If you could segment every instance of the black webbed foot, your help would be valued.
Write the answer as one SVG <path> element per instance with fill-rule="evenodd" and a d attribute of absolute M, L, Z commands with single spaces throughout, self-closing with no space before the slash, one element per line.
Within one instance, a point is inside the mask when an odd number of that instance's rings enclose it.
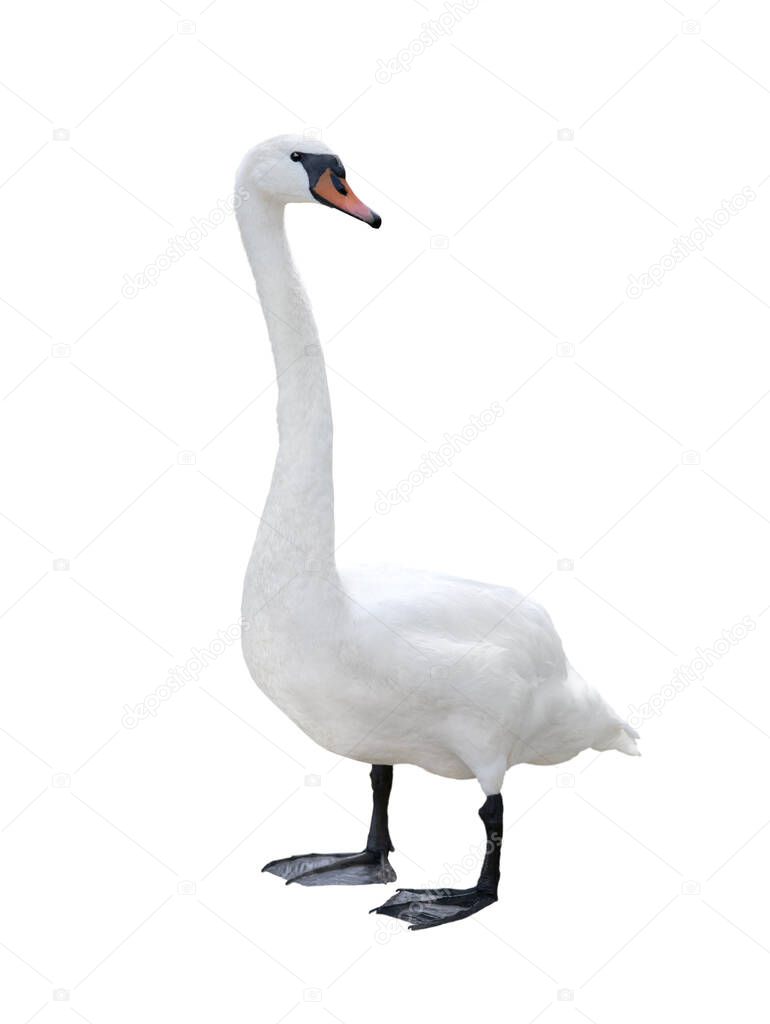
<path fill-rule="evenodd" d="M 276 875 L 286 880 L 286 885 L 294 882 L 308 886 L 333 885 L 356 885 L 394 882 L 396 878 L 396 874 L 389 862 L 387 853 L 383 852 L 365 850 L 359 853 L 313 854 L 296 856 L 272 861 L 264 866 L 262 870 Z"/>
<path fill-rule="evenodd" d="M 497 901 L 497 896 L 489 892 L 474 887 L 467 889 L 451 889 L 445 888 L 432 890 L 400 889 L 386 902 L 371 912 L 383 914 L 408 923 L 411 930 L 418 930 L 436 926 L 468 917 Z"/>

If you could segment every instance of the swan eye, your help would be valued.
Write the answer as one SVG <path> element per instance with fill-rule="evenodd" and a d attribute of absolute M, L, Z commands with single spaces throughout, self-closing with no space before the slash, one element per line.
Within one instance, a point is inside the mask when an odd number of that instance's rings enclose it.
<path fill-rule="evenodd" d="M 290 154 L 290 159 L 295 162 L 299 161 L 301 159 L 301 155 L 299 152 L 295 151 Z"/>

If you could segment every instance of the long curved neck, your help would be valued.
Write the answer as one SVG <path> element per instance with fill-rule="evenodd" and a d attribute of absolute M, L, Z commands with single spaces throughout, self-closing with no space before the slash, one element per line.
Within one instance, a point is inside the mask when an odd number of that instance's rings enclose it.
<path fill-rule="evenodd" d="M 332 420 L 325 366 L 310 304 L 292 260 L 284 227 L 284 206 L 254 191 L 237 211 L 241 235 L 255 279 L 273 351 L 277 378 L 279 447 L 270 488 L 252 557 L 263 563 L 278 565 L 288 570 L 334 568 L 334 521 L 332 459 Z"/>

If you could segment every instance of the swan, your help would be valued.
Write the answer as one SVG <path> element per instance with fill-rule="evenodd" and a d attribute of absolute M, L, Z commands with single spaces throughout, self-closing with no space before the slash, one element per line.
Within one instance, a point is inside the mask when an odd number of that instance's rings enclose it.
<path fill-rule="evenodd" d="M 287 203 L 321 203 L 378 228 L 382 219 L 354 195 L 339 157 L 319 140 L 284 134 L 259 144 L 247 153 L 237 171 L 238 223 L 267 326 L 276 369 L 278 450 L 270 487 L 244 580 L 242 647 L 247 666 L 258 687 L 312 739 L 333 753 L 371 765 L 372 817 L 366 844 L 362 852 L 300 855 L 271 861 L 262 870 L 305 886 L 394 882 L 387 812 L 395 765 L 407 763 L 451 779 L 476 778 L 486 798 L 479 812 L 487 836 L 477 884 L 465 889 L 401 889 L 374 911 L 404 920 L 418 930 L 466 918 L 497 901 L 503 828 L 502 782 L 507 769 L 521 763 L 548 765 L 566 761 L 587 748 L 637 755 L 636 733 L 569 664 L 550 618 L 543 608 L 514 589 L 421 571 L 388 569 L 343 569 L 336 566 L 332 464 L 332 420 L 324 360 L 311 308 L 291 256 L 283 224 Z"/>

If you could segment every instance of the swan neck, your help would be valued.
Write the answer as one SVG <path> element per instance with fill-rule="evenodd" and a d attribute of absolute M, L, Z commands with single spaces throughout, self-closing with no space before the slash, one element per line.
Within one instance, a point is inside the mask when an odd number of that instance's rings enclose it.
<path fill-rule="evenodd" d="M 239 224 L 265 318 L 274 358 L 278 393 L 277 414 L 279 445 L 270 489 L 257 537 L 255 553 L 262 561 L 278 561 L 291 568 L 334 567 L 334 527 L 332 461 L 332 421 L 326 371 L 311 306 L 291 256 L 284 224 L 284 205 L 255 192 L 238 210 Z"/>

